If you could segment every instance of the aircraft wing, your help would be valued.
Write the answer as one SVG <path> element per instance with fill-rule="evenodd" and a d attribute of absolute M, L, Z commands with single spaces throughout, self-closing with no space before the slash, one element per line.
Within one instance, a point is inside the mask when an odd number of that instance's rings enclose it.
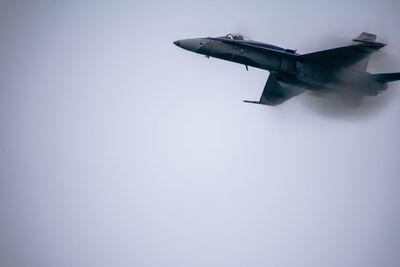
<path fill-rule="evenodd" d="M 290 99 L 291 98 L 300 94 L 304 91 L 303 90 L 283 87 L 279 82 L 276 77 L 275 74 L 270 74 L 267 81 L 265 86 L 261 97 L 259 101 L 250 101 L 246 100 L 243 102 L 250 103 L 268 105 L 278 105 Z"/>
<path fill-rule="evenodd" d="M 338 68 L 342 68 L 349 67 L 367 59 L 370 55 L 372 53 L 385 46 L 386 45 L 382 43 L 370 42 L 363 42 L 347 46 L 325 50 L 299 56 L 299 60 L 306 63 L 314 63 L 331 67 Z M 360 68 L 366 68 L 366 64 L 361 64 Z"/>

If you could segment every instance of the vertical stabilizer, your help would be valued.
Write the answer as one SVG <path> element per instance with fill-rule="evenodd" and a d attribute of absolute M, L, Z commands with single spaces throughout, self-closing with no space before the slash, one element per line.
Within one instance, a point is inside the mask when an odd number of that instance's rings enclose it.
<path fill-rule="evenodd" d="M 357 38 L 353 39 L 354 42 L 369 43 L 375 43 L 376 39 L 377 39 L 377 35 L 365 32 L 362 32 Z M 369 63 L 369 59 L 370 57 L 369 56 L 367 57 L 353 65 L 351 68 L 357 70 L 365 71 L 367 68 Z"/>
<path fill-rule="evenodd" d="M 372 43 L 376 41 L 377 37 L 377 35 L 369 33 L 364 32 L 360 34 L 357 38 L 353 39 L 353 41 L 360 42 L 368 43 Z"/>

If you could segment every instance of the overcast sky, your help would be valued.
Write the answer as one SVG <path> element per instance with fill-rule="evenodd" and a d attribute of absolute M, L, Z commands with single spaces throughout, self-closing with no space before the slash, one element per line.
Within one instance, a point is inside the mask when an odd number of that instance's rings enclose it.
<path fill-rule="evenodd" d="M 394 1 L 178 1 L 22 1 L 2 0 L 0 4 L 0 267 L 38 266 L 81 267 L 92 266 L 335 266 L 345 267 L 400 266 L 400 140 L 400 83 L 393 83 L 383 95 L 369 100 L 361 109 L 346 113 L 326 111 L 323 98 L 306 93 L 277 107 L 244 104 L 242 99 L 258 100 L 269 73 L 252 68 L 247 73 L 244 66 L 198 55 L 178 48 L 172 42 L 178 39 L 221 35 L 231 32 L 240 32 L 252 38 L 306 53 L 346 44 L 363 31 L 378 34 L 378 39 L 389 44 L 371 60 L 369 71 L 374 73 L 400 71 L 399 1 Z"/>

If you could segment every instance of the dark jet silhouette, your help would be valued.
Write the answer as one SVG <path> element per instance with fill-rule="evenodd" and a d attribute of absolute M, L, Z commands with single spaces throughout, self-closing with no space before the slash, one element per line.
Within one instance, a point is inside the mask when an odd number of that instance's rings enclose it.
<path fill-rule="evenodd" d="M 300 55 L 295 50 L 287 49 L 264 43 L 250 40 L 239 34 L 231 34 L 221 37 L 212 37 L 178 40 L 173 43 L 184 49 L 211 57 L 222 59 L 245 65 L 248 71 L 248 66 L 268 70 L 270 74 L 259 101 L 245 101 L 243 102 L 269 105 L 278 105 L 291 98 L 307 90 L 318 92 L 335 93 L 340 95 L 351 106 L 359 106 L 365 96 L 375 96 L 387 89 L 387 83 L 400 79 L 400 73 L 393 73 L 371 74 L 366 71 L 370 55 L 386 45 L 376 41 L 376 35 L 364 32 L 354 40 L 351 45 Z"/>

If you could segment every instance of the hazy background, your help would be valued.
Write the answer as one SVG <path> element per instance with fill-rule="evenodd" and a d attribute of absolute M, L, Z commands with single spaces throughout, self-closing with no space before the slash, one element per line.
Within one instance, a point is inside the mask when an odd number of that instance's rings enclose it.
<path fill-rule="evenodd" d="M 328 112 L 322 108 L 323 99 L 309 94 L 303 94 L 278 107 L 243 104 L 242 99 L 257 100 L 269 73 L 251 68 L 247 73 L 244 66 L 205 57 L 182 50 L 171 43 L 177 39 L 221 35 L 231 32 L 241 32 L 255 39 L 294 49 L 303 54 L 344 44 L 363 31 L 376 33 L 381 41 L 390 43 L 369 67 L 371 72 L 400 71 L 399 1 L 88 1 L 21 1 L 1 0 L 0 9 L 0 266 L 274 266 L 400 266 L 400 163 L 400 84 L 393 83 L 389 90 L 357 111 L 344 114 Z"/>

